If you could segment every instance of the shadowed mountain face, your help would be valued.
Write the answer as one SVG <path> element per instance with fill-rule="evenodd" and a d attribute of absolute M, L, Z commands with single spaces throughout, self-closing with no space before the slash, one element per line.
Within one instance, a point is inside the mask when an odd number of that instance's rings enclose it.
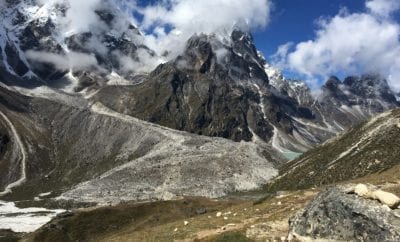
<path fill-rule="evenodd" d="M 300 81 L 285 80 L 281 75 L 271 75 L 268 79 L 265 60 L 255 50 L 251 35 L 235 30 L 229 38 L 222 41 L 213 36 L 200 35 L 194 36 L 188 41 L 185 52 L 175 60 L 162 65 L 148 75 L 140 85 L 128 87 L 114 86 L 103 87 L 93 98 L 120 112 L 171 128 L 209 136 L 223 137 L 238 141 L 253 141 L 259 139 L 268 142 L 281 152 L 303 152 L 373 115 L 398 106 L 397 100 L 384 79 L 376 75 L 367 75 L 360 77 L 349 77 L 343 82 L 333 77 L 323 86 L 318 97 L 313 97 L 311 91 L 306 84 Z"/>

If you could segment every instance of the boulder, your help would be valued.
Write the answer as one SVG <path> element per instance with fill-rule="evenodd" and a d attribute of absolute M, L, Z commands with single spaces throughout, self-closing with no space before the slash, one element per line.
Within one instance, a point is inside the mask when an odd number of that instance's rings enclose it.
<path fill-rule="evenodd" d="M 354 192 L 354 193 L 358 195 L 359 196 L 363 197 L 367 197 L 369 195 L 370 191 L 366 185 L 364 184 L 359 184 L 355 187 Z"/>
<path fill-rule="evenodd" d="M 383 204 L 384 204 L 393 209 L 398 207 L 400 204 L 400 198 L 397 196 L 391 193 L 379 190 L 375 190 L 377 191 L 372 192 L 372 197 L 377 200 L 378 200 Z"/>
<path fill-rule="evenodd" d="M 346 193 L 354 193 L 364 198 L 377 200 L 383 204 L 383 205 L 387 205 L 389 208 L 393 209 L 397 208 L 400 204 L 400 198 L 397 196 L 391 193 L 380 190 L 377 189 L 373 187 L 369 187 L 366 185 L 362 184 L 358 184 L 354 189 L 350 189 L 346 190 L 349 191 Z"/>
<path fill-rule="evenodd" d="M 329 188 L 318 195 L 313 202 L 290 219 L 289 224 L 289 239 L 294 238 L 301 241 L 312 240 L 357 241 L 400 241 L 400 224 L 399 209 L 393 210 L 375 200 L 367 199 L 361 197 L 354 193 L 347 193 L 348 188 L 338 187 Z M 365 187 L 359 186 L 360 191 L 365 192 Z M 380 191 L 377 195 L 383 195 Z"/>

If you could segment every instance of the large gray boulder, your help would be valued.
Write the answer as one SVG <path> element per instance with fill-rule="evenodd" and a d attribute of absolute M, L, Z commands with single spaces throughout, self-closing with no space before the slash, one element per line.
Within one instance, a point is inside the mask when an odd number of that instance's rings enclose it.
<path fill-rule="evenodd" d="M 368 199 L 359 196 L 353 192 L 349 193 L 349 189 L 344 187 L 330 188 L 323 192 L 309 205 L 289 220 L 289 237 L 304 241 L 316 240 L 353 241 L 400 241 L 400 209 L 392 209 L 376 200 Z"/>

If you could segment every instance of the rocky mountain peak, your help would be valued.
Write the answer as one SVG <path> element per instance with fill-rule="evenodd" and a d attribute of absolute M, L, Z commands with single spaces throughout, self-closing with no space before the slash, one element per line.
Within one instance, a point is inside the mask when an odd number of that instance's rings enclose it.
<path fill-rule="evenodd" d="M 324 88 L 325 88 L 331 91 L 337 91 L 337 90 L 342 83 L 339 78 L 335 76 L 331 76 L 326 82 L 324 86 Z"/>
<path fill-rule="evenodd" d="M 201 73 L 212 72 L 218 72 L 223 75 L 225 79 L 239 83 L 257 83 L 262 86 L 268 85 L 268 77 L 263 69 L 265 60 L 259 56 L 255 47 L 251 34 L 238 30 L 234 30 L 229 37 L 215 34 L 208 35 L 204 34 L 196 34 L 190 38 L 187 42 L 186 48 L 182 55 L 178 57 L 175 61 L 178 67 L 195 70 Z"/>
<path fill-rule="evenodd" d="M 393 108 L 399 105 L 396 99 L 395 93 L 391 89 L 388 84 L 387 80 L 376 74 L 368 74 L 360 76 L 352 76 L 348 77 L 342 82 L 336 77 L 331 77 L 322 88 L 323 93 L 322 95 L 325 99 L 338 104 L 338 105 L 353 106 L 361 106 L 374 109 L 378 112 L 381 112 L 391 107 Z"/>
<path fill-rule="evenodd" d="M 71 13 L 75 11 L 69 1 L 54 1 L 43 3 L 25 0 L 27 1 L 12 1 L 7 8 L 2 10 L 1 20 L 4 24 L 0 29 L 0 50 L 2 54 L 2 64 L 10 74 L 26 80 L 25 83 L 36 85 L 47 85 L 68 90 L 79 91 L 88 86 L 79 77 L 86 71 L 97 77 L 94 83 L 101 86 L 117 77 L 129 81 L 136 74 L 150 71 L 161 62 L 154 52 L 144 45 L 144 40 L 139 31 L 114 3 L 107 1 L 101 2 L 90 10 L 87 15 L 92 17 L 79 22 L 75 20 L 71 21 Z"/>

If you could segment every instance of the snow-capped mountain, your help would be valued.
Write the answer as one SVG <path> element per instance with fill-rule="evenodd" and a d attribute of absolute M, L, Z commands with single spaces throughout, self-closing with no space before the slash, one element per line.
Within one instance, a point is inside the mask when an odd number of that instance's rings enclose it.
<path fill-rule="evenodd" d="M 117 202 L 124 200 L 172 199 L 178 195 L 220 197 L 232 192 L 259 188 L 278 174 L 278 169 L 289 160 L 376 114 L 399 106 L 398 98 L 388 86 L 386 80 L 377 75 L 345 78 L 344 82 L 332 76 L 315 96 L 305 82 L 285 78 L 281 71 L 269 65 L 254 43 L 252 34 L 237 27 L 222 32 L 207 34 L 197 33 L 186 40 L 185 48 L 176 56 L 157 53 L 146 47 L 144 37 L 113 1 L 100 1 L 78 18 L 69 15 L 80 13 L 69 1 L 58 0 L 46 1 L 26 0 L 22 1 L 7 1 L 7 6 L 1 9 L 0 44 L 0 195 L 11 195 L 21 200 L 31 200 L 49 192 L 62 199 L 84 202 Z"/>
<path fill-rule="evenodd" d="M 24 1 L 9 1 L 7 7 L 1 9 L 0 43 L 1 63 L 9 74 L 24 80 L 16 84 L 27 86 L 44 84 L 69 91 L 79 91 L 87 87 L 104 85 L 108 82 L 116 83 L 136 81 L 134 76 L 150 70 L 159 63 L 160 59 L 148 48 L 143 43 L 143 39 L 138 30 L 115 4 L 109 1 L 104 1 L 89 10 L 86 14 L 88 19 L 77 19 L 70 21 L 75 16 L 70 16 L 76 9 L 67 1 L 46 1 L 26 0 Z"/>
<path fill-rule="evenodd" d="M 262 141 L 268 143 L 281 153 L 303 152 L 372 115 L 397 106 L 398 102 L 385 81 L 377 76 L 349 77 L 343 83 L 335 78 L 329 79 L 316 99 L 310 89 L 303 81 L 287 80 L 279 70 L 269 65 L 255 46 L 251 34 L 236 27 L 232 32 L 222 32 L 208 35 L 196 34 L 187 41 L 186 47 L 179 56 L 157 67 L 163 61 L 156 53 L 145 46 L 143 36 L 115 3 L 105 1 L 90 8 L 81 22 L 75 23 L 70 15 L 76 11 L 69 1 L 42 1 L 26 0 L 9 2 L 7 7 L 1 10 L 3 24 L 0 28 L 1 71 L 3 83 L 16 86 L 33 87 L 44 85 L 71 93 L 94 89 L 89 98 L 99 101 L 115 110 L 161 125 L 198 134 L 228 138 L 237 141 Z"/>
<path fill-rule="evenodd" d="M 120 112 L 172 128 L 209 136 L 215 136 L 227 138 L 237 141 L 253 141 L 262 140 L 273 146 L 276 150 L 289 156 L 296 152 L 303 152 L 357 123 L 375 114 L 399 105 L 384 79 L 372 75 L 354 78 L 354 83 L 350 86 L 348 77 L 343 83 L 337 79 L 338 90 L 332 90 L 332 80 L 328 81 L 317 98 L 313 97 L 312 92 L 305 82 L 285 79 L 279 70 L 268 65 L 262 55 L 257 51 L 250 34 L 236 29 L 228 39 L 213 35 L 196 35 L 189 39 L 185 51 L 174 60 L 160 66 L 148 76 L 142 84 L 136 87 L 127 87 L 109 86 L 102 89 L 95 95 L 95 99 Z M 342 88 L 345 92 L 344 96 L 340 96 Z M 360 93 L 367 95 L 363 97 Z"/>
<path fill-rule="evenodd" d="M 58 0 L 54 1 L 25 0 L 21 1 L 8 1 L 8 5 L 1 10 L 1 19 L 4 24 L 0 26 L 0 70 L 4 84 L 28 87 L 47 86 L 72 93 L 91 89 L 100 90 L 96 97 L 116 109 L 146 120 L 173 128 L 206 135 L 249 141 L 259 138 L 276 146 L 278 150 L 303 151 L 325 140 L 329 137 L 372 115 L 397 106 L 397 99 L 383 79 L 378 76 L 349 77 L 342 82 L 335 78 L 329 79 L 316 99 L 304 81 L 287 80 L 279 70 L 269 65 L 254 44 L 251 34 L 234 28 L 232 32 L 195 35 L 187 41 L 186 49 L 176 58 L 156 68 L 163 60 L 153 51 L 144 45 L 144 39 L 139 30 L 114 2 L 105 1 L 91 7 L 80 22 L 69 16 L 77 10 L 69 1 Z M 125 90 L 124 98 L 107 94 L 121 89 Z M 131 86 L 143 82 L 139 89 Z M 123 88 L 118 84 L 131 85 Z M 155 89 L 161 89 L 156 96 Z"/>

